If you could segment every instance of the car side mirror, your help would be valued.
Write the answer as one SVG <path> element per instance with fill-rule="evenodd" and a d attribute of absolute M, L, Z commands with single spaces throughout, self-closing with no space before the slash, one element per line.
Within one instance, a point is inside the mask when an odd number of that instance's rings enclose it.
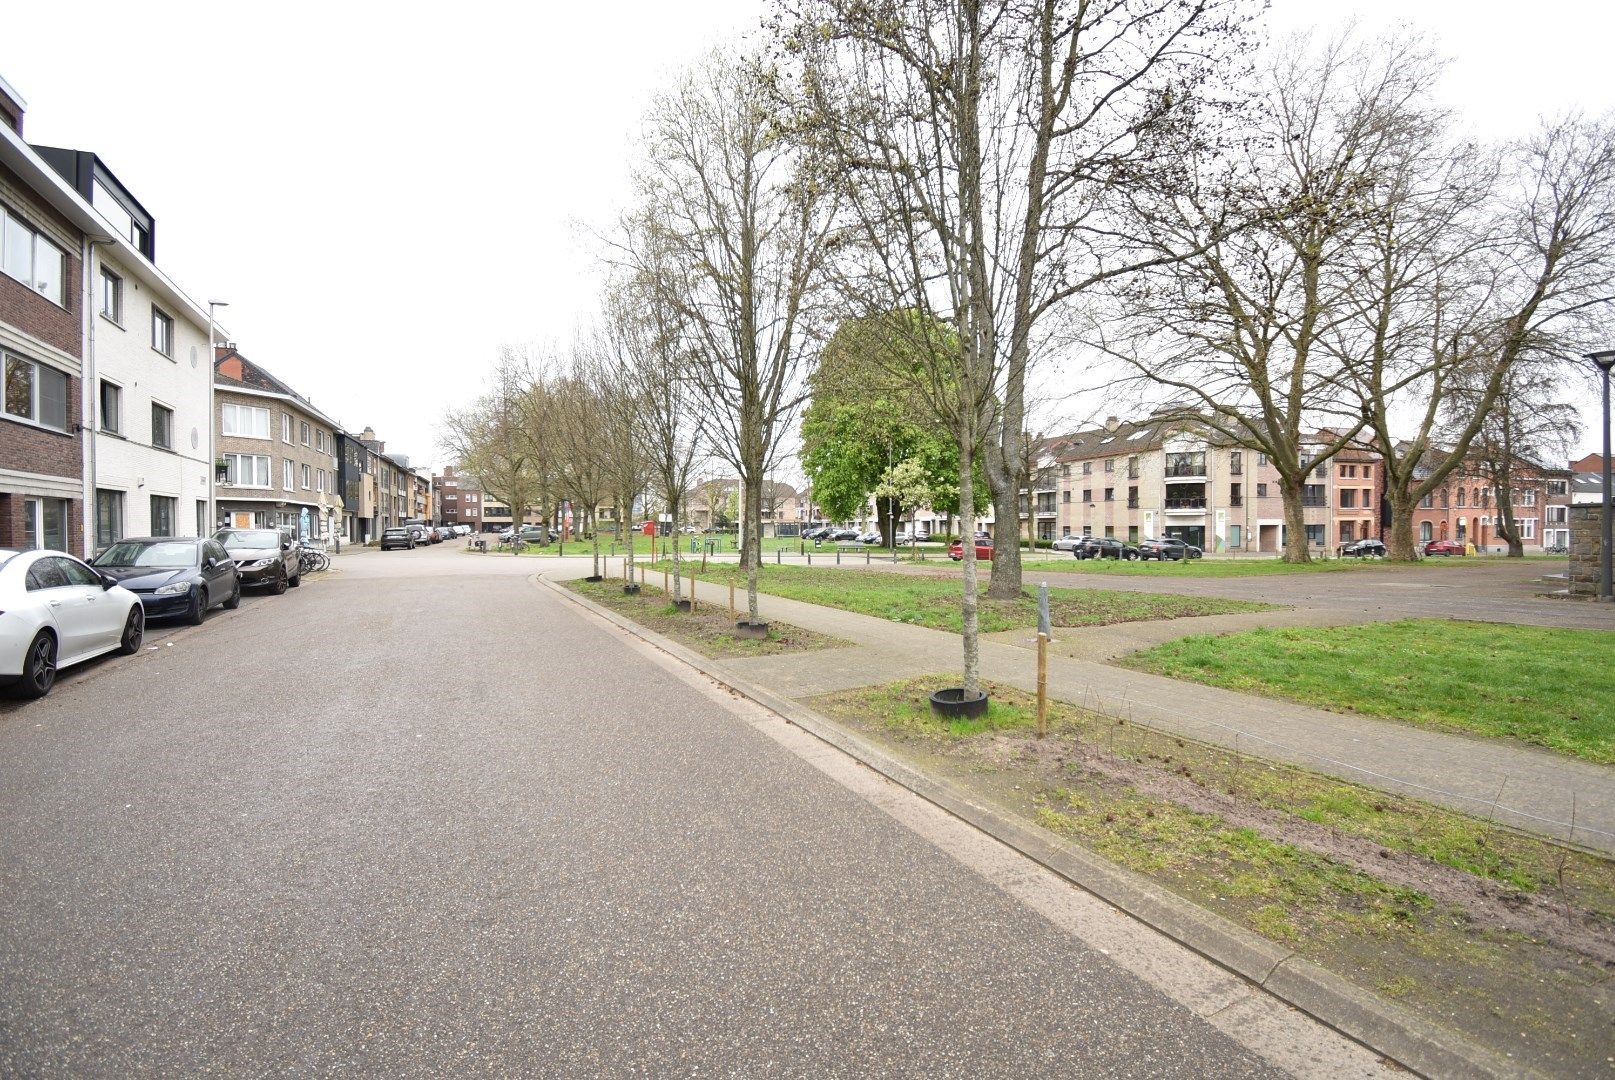
<path fill-rule="evenodd" d="M 108 574 L 100 573 L 99 576 L 104 592 L 117 585 L 117 579 Z"/>

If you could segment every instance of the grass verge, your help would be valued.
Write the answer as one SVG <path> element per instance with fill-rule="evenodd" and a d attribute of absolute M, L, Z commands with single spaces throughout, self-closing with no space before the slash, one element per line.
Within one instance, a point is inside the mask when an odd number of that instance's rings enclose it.
<path fill-rule="evenodd" d="M 1079 560 L 1070 556 L 1063 558 L 1045 559 L 1023 562 L 1023 569 L 1045 572 L 1084 573 L 1125 576 L 1204 578 L 1222 578 L 1367 571 L 1371 570 L 1392 571 L 1435 565 L 1463 565 L 1463 560 L 1427 560 L 1417 563 L 1397 563 L 1384 560 L 1330 559 L 1298 564 L 1288 563 L 1276 558 L 1207 558 L 1183 561 L 1125 561 L 1106 559 Z"/>
<path fill-rule="evenodd" d="M 1341 627 L 1263 629 L 1221 636 L 1198 635 L 1179 639 L 1122 660 L 1124 666 L 1236 690 L 1286 698 L 1333 710 L 1357 712 L 1439 729 L 1512 739 L 1602 763 L 1615 763 L 1615 632 L 1433 620 L 1406 620 Z"/>
<path fill-rule="evenodd" d="M 760 570 L 760 588 L 769 594 L 895 621 L 955 632 L 961 632 L 961 583 L 946 577 L 877 571 L 765 564 Z M 1276 609 L 1273 605 L 1241 600 L 1115 591 L 1050 588 L 1050 612 L 1054 626 L 1075 627 Z M 1027 593 L 1018 599 L 1003 601 L 981 598 L 978 623 L 983 633 L 1037 626 L 1037 600 Z M 745 574 L 734 564 L 709 563 L 701 579 L 744 584 Z"/>
<path fill-rule="evenodd" d="M 646 584 L 638 595 L 625 595 L 620 580 L 596 582 L 572 580 L 559 582 L 564 587 L 710 658 L 750 657 L 847 646 L 843 640 L 779 622 L 770 622 L 770 637 L 763 641 L 735 637 L 734 624 L 725 607 L 698 603 L 695 614 L 674 610 L 665 591 L 656 586 Z"/>
<path fill-rule="evenodd" d="M 809 704 L 910 761 L 1164 886 L 1476 1041 L 1555 1075 L 1603 1070 L 1614 1051 L 1608 1020 L 1615 955 L 1615 861 L 1506 829 L 1443 808 L 1154 731 L 1061 703 L 1051 703 L 1049 739 L 1035 739 L 1031 696 L 1004 686 L 991 686 L 993 706 L 982 720 L 943 722 L 932 716 L 925 695 L 957 677 L 934 676 L 822 696 Z"/>

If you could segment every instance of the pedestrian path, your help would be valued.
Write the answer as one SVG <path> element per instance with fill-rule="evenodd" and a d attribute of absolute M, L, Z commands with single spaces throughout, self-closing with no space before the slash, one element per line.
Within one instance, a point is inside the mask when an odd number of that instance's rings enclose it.
<path fill-rule="evenodd" d="M 1082 651 L 1081 643 L 1096 640 L 1094 630 L 1061 630 L 1049 663 L 1048 692 L 1056 699 L 1263 758 L 1294 763 L 1351 781 L 1400 792 L 1531 831 L 1565 838 L 1574 806 L 1575 840 L 1587 846 L 1615 852 L 1615 769 L 1498 740 L 1486 740 L 1189 683 L 1098 662 L 1107 650 Z M 847 648 L 727 660 L 723 664 L 740 676 L 794 699 L 961 668 L 963 643 L 959 635 L 764 594 L 759 603 L 763 618 L 785 622 L 850 642 Z M 1131 636 L 1145 645 L 1183 635 L 1185 625 L 1246 620 L 1257 626 L 1279 623 L 1330 625 L 1373 619 L 1361 610 L 1312 610 L 1176 620 L 1173 634 L 1154 623 L 1095 628 L 1104 634 Z M 982 677 L 1035 692 L 1036 661 L 1031 631 L 987 635 L 981 642 Z M 697 601 L 728 606 L 728 585 L 701 581 Z M 1207 626 L 1190 632 L 1227 632 Z M 555 578 L 573 575 L 556 567 Z"/>

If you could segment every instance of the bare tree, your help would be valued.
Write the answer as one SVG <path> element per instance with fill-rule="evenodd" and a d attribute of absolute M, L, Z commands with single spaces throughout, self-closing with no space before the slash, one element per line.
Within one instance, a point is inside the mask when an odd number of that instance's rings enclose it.
<path fill-rule="evenodd" d="M 845 162 L 864 192 L 856 204 L 866 225 L 878 224 L 884 242 L 918 241 L 918 258 L 891 260 L 907 287 L 884 290 L 873 310 L 911 308 L 951 323 L 966 309 L 973 334 L 957 338 L 959 348 L 987 355 L 997 406 L 983 433 L 986 471 L 994 501 L 997 538 L 990 595 L 1005 599 L 1021 594 L 1018 499 L 1027 482 L 1020 446 L 1027 425 L 1029 372 L 1068 306 L 1097 285 L 1176 256 L 1148 240 L 1118 194 L 1157 177 L 1165 145 L 1158 130 L 1175 127 L 1181 100 L 1202 91 L 1209 73 L 1232 52 L 1241 37 L 1242 5 L 1231 0 L 780 0 L 791 41 L 807 60 L 805 128 Z M 932 249 L 948 252 L 945 265 L 929 261 Z"/>
<path fill-rule="evenodd" d="M 458 463 L 461 470 L 476 480 L 483 491 L 510 506 L 514 526 L 519 528 L 527 510 L 541 504 L 543 490 L 539 457 L 533 431 L 527 424 L 526 396 L 530 383 L 530 369 L 518 349 L 504 348 L 489 390 L 466 408 L 446 413 L 440 429 L 440 443 Z"/>
<path fill-rule="evenodd" d="M 660 300 L 677 308 L 692 361 L 684 371 L 697 390 L 689 399 L 698 411 L 705 442 L 734 469 L 741 487 L 742 563 L 746 569 L 748 618 L 759 623 L 757 586 L 760 557 L 762 488 L 802 400 L 803 374 L 812 354 L 809 322 L 815 292 L 820 286 L 833 206 L 810 158 L 786 137 L 774 119 L 769 72 L 756 58 L 717 53 L 695 68 L 657 101 L 648 119 L 640 182 L 663 258 Z"/>
<path fill-rule="evenodd" d="M 643 434 L 637 426 L 645 407 L 639 396 L 645 388 L 629 375 L 633 367 L 623 335 L 632 335 L 634 322 L 640 317 L 631 308 L 632 300 L 617 289 L 606 294 L 603 306 L 603 322 L 592 331 L 587 356 L 588 378 L 601 400 L 602 408 L 595 440 L 604 453 L 605 482 L 614 502 L 618 540 L 627 543 L 625 577 L 632 582 L 636 539 L 633 527 L 635 505 L 650 481 L 650 458 Z"/>
<path fill-rule="evenodd" d="M 587 355 L 585 346 L 578 346 L 569 358 L 558 359 L 533 385 L 528 393 L 546 420 L 547 442 L 552 452 L 557 483 L 574 504 L 574 514 L 584 516 L 592 523 L 598 507 L 612 494 L 614 446 L 602 436 L 614 419 L 610 414 L 605 395 L 593 377 L 596 370 Z M 599 528 L 590 527 L 594 578 L 601 577 Z"/>

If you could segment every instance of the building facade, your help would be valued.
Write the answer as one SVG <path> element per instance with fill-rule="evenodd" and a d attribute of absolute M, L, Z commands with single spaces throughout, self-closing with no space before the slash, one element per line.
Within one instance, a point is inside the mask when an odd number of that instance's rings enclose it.
<path fill-rule="evenodd" d="M 444 467 L 443 473 L 432 478 L 437 495 L 437 506 L 441 523 L 452 525 L 465 524 L 475 532 L 482 532 L 482 494 L 479 484 L 470 476 L 459 472 L 456 466 L 450 465 Z"/>
<path fill-rule="evenodd" d="M 338 489 L 339 469 L 336 434 L 340 426 L 281 381 L 240 354 L 232 344 L 219 347 L 215 367 L 218 497 L 218 524 L 222 527 L 276 527 L 293 530 L 299 537 L 330 541 L 341 535 L 345 508 Z"/>
<path fill-rule="evenodd" d="M 1472 545 L 1483 552 L 1507 545 L 1501 534 L 1501 515 L 1497 505 L 1497 488 L 1481 461 L 1471 458 L 1458 465 L 1435 490 L 1420 501 L 1414 515 L 1415 538 L 1420 544 L 1442 539 Z M 1570 507 L 1574 499 L 1573 470 L 1549 468 L 1520 458 L 1512 467 L 1513 512 L 1525 551 L 1538 553 L 1548 548 L 1567 549 L 1570 538 Z M 1432 451 L 1431 462 L 1440 461 L 1440 454 Z M 1414 475 L 1429 475 L 1422 467 Z"/>

